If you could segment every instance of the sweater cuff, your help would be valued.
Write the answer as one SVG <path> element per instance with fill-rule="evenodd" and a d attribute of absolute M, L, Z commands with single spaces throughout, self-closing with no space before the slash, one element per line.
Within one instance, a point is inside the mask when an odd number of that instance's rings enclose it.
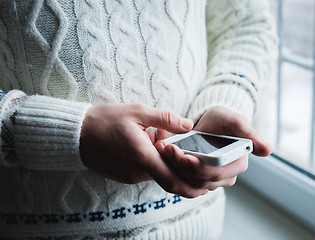
<path fill-rule="evenodd" d="M 80 135 L 82 123 L 87 110 L 91 105 L 86 103 L 78 102 L 37 95 L 27 97 L 21 104 L 20 103 L 10 117 L 12 125 L 15 149 L 15 153 L 19 162 L 28 168 L 40 170 L 81 170 L 86 169 L 81 160 L 79 147 L 80 143 Z"/>
<path fill-rule="evenodd" d="M 13 166 L 17 164 L 17 158 L 15 153 L 14 144 L 14 139 L 12 129 L 12 125 L 11 116 L 14 116 L 15 111 L 15 107 L 26 99 L 26 95 L 22 91 L 14 90 L 7 93 L 1 90 L 0 91 L 0 165 L 2 166 L 9 167 Z"/>
<path fill-rule="evenodd" d="M 258 96 L 257 92 L 254 86 L 240 78 L 243 78 L 233 74 L 234 76 L 225 77 L 222 75 L 215 77 L 208 87 L 201 91 L 191 106 L 188 114 L 188 118 L 192 119 L 196 123 L 202 115 L 212 107 L 220 105 L 228 108 L 246 117 L 249 122 L 251 122 L 255 114 L 255 110 L 257 106 Z"/>

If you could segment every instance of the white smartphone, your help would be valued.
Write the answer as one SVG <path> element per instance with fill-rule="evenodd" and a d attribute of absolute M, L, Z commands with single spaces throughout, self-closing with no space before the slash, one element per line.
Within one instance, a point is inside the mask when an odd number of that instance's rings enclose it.
<path fill-rule="evenodd" d="M 214 166 L 222 166 L 232 162 L 245 155 L 251 153 L 253 149 L 253 145 L 251 140 L 247 139 L 227 136 L 221 135 L 217 135 L 201 132 L 195 131 L 191 131 L 184 134 L 177 134 L 164 140 L 165 144 L 175 144 L 184 151 L 184 153 L 193 155 L 199 158 L 204 164 Z"/>

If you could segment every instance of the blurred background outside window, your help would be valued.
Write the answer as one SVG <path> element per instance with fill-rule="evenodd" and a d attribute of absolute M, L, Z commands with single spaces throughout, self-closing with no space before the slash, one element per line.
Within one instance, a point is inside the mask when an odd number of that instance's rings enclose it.
<path fill-rule="evenodd" d="M 278 30 L 280 38 L 279 51 L 279 61 L 272 86 L 269 87 L 262 101 L 261 111 L 257 117 L 256 126 L 264 138 L 273 146 L 274 154 L 303 170 L 311 176 L 315 175 L 315 59 L 315 41 L 314 37 L 315 33 L 315 18 L 314 14 L 315 8 L 315 0 L 280 0 L 271 2 L 274 6 L 276 16 L 278 16 Z"/>
<path fill-rule="evenodd" d="M 240 183 L 252 190 L 251 195 L 255 195 L 264 203 L 274 207 L 269 215 L 263 210 L 250 217 L 251 210 L 247 211 L 250 204 L 259 209 L 256 201 L 240 195 L 240 203 L 245 203 L 243 212 L 247 217 L 243 219 L 243 226 L 253 226 L 254 232 L 247 231 L 248 234 L 255 233 L 261 227 L 262 238 L 253 237 L 247 239 L 314 239 L 315 229 L 315 206 L 314 202 L 315 196 L 315 36 L 315 0 L 269 0 L 273 11 L 278 21 L 278 32 L 280 40 L 279 49 L 279 61 L 275 63 L 275 69 L 271 83 L 262 97 L 260 109 L 255 119 L 254 127 L 258 130 L 265 140 L 273 146 L 273 154 L 269 157 L 263 159 L 250 154 L 248 170 L 239 176 Z M 304 226 L 313 233 L 305 236 L 293 227 L 289 227 L 286 218 L 294 219 L 296 226 Z M 264 217 L 273 218 L 278 209 L 286 217 L 274 221 Z M 235 205 L 235 217 L 237 222 L 243 213 L 237 211 L 239 207 Z M 241 226 L 237 226 L 230 236 L 237 235 Z M 299 237 L 288 236 L 288 231 Z M 234 193 L 238 193 L 238 188 L 233 188 Z M 272 223 L 268 228 L 265 221 Z M 232 214 L 227 211 L 227 215 L 231 218 Z M 236 224 L 230 221 L 230 227 Z M 282 231 L 286 237 L 280 237 Z M 265 237 L 269 235 L 274 237 Z"/>

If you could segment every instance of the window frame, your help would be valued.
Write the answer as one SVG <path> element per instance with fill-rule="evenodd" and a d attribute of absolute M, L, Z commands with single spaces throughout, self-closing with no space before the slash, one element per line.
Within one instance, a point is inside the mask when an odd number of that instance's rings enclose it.
<path fill-rule="evenodd" d="M 315 234 L 315 176 L 311 173 L 299 167 L 293 163 L 281 157 L 274 152 L 271 156 L 264 158 L 258 157 L 251 154 L 249 157 L 249 169 L 238 177 L 240 181 L 251 188 L 265 199 L 282 211 L 298 220 L 302 224 L 309 228 Z M 279 44 L 279 54 L 277 82 L 277 97 L 278 99 L 276 109 L 277 118 L 276 121 L 276 149 L 279 144 L 281 119 L 280 113 L 281 109 L 281 71 L 279 71 L 283 62 L 288 62 L 313 72 L 313 90 L 312 123 L 311 130 L 312 132 L 310 141 L 312 145 L 310 154 L 310 165 L 315 165 L 315 78 L 315 39 L 314 42 L 314 55 L 312 61 L 310 62 L 296 56 L 288 55 L 283 51 L 282 40 L 283 35 L 282 20 L 282 9 L 283 0 L 278 0 L 274 4 L 277 8 Z"/>
<path fill-rule="evenodd" d="M 269 201 L 290 216 L 292 216 L 315 233 L 315 176 L 288 162 L 275 154 L 273 154 L 267 158 L 263 158 L 252 155 L 249 158 L 249 169 L 239 176 L 239 180 L 246 185 L 252 188 L 264 198 Z"/>
<path fill-rule="evenodd" d="M 277 66 L 277 74 L 276 78 L 277 84 L 277 92 L 276 115 L 276 129 L 275 146 L 277 149 L 280 145 L 281 125 L 282 118 L 281 114 L 282 110 L 282 64 L 286 62 L 297 66 L 305 70 L 311 71 L 313 76 L 312 79 L 312 102 L 311 126 L 310 125 L 311 132 L 310 141 L 309 164 L 309 168 L 315 168 L 315 31 L 314 31 L 313 54 L 313 59 L 308 59 L 286 51 L 287 50 L 283 46 L 283 9 L 283 0 L 278 0 L 274 7 L 276 7 L 277 23 L 278 35 L 279 39 L 278 52 L 279 54 Z M 314 15 L 315 13 L 315 6 L 314 8 Z M 315 23 L 315 17 L 314 19 L 314 25 Z"/>

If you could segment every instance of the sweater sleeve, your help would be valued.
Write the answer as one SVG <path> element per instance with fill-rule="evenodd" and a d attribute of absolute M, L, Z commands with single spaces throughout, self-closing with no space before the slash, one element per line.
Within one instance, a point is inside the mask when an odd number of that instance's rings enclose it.
<path fill-rule="evenodd" d="M 39 95 L 27 96 L 24 92 L 16 90 L 12 90 L 6 93 L 0 90 L 0 165 L 7 167 L 22 165 L 27 168 L 39 170 L 81 170 L 86 168 L 81 161 L 80 156 L 79 145 L 81 126 L 86 112 L 90 104 L 72 101 Z"/>
<path fill-rule="evenodd" d="M 251 121 L 256 111 L 259 99 L 259 95 L 268 83 L 272 76 L 272 68 L 277 56 L 277 38 L 274 18 L 270 12 L 269 5 L 267 0 L 237 0 L 233 1 L 223 0 L 208 0 L 206 11 L 207 37 L 208 47 L 208 66 L 207 77 L 200 88 L 197 96 L 191 105 L 189 113 L 189 117 L 196 121 L 202 114 L 213 106 L 218 105 L 223 105 L 241 114 Z"/>

